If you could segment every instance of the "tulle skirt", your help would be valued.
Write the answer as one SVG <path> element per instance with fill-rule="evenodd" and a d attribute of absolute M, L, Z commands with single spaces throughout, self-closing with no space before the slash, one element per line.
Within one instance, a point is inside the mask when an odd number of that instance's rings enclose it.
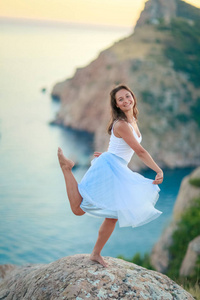
<path fill-rule="evenodd" d="M 158 186 L 152 183 L 154 180 L 148 179 L 137 173 L 130 170 L 127 166 L 127 162 L 118 156 L 109 152 L 105 152 L 97 158 L 94 158 L 91 163 L 91 166 L 86 173 L 78 185 L 79 192 L 83 198 L 80 208 L 91 216 L 118 219 L 120 228 L 129 226 L 136 227 L 143 225 L 159 217 L 163 213 L 154 207 L 158 199 L 160 190 Z"/>

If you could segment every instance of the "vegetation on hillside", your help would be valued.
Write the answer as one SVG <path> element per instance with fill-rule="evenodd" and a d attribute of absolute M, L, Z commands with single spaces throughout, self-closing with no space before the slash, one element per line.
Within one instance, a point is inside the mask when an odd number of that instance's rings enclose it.
<path fill-rule="evenodd" d="M 162 31 L 167 33 L 168 38 L 165 39 L 164 44 L 164 54 L 166 58 L 170 60 L 173 64 L 173 68 L 178 72 L 184 73 L 188 80 L 193 84 L 196 89 L 200 87 L 200 22 L 200 10 L 189 6 L 185 3 L 179 4 L 179 15 L 182 16 L 172 19 L 170 24 L 166 24 L 162 18 L 157 26 L 158 30 Z M 187 100 L 194 100 L 188 104 L 188 113 L 182 113 L 177 116 L 177 120 L 181 122 L 185 123 L 192 119 L 195 120 L 200 128 L 200 98 L 193 99 L 187 94 Z M 188 16 L 192 15 L 190 20 L 183 18 L 185 16 L 187 7 L 189 10 Z"/>
<path fill-rule="evenodd" d="M 189 182 L 192 186 L 199 187 L 200 187 L 200 178 L 191 178 L 189 181 Z"/>
<path fill-rule="evenodd" d="M 190 112 L 191 110 L 192 117 L 197 123 L 200 128 L 200 98 L 197 98 L 196 103 L 192 106 L 190 108 Z"/>
<path fill-rule="evenodd" d="M 151 264 L 150 261 L 150 257 L 148 253 L 145 253 L 144 256 L 140 256 L 142 255 L 138 252 L 130 259 L 126 258 L 122 255 L 120 255 L 117 257 L 126 261 L 131 262 L 138 265 L 151 270 L 155 270 Z"/>
<path fill-rule="evenodd" d="M 181 0 L 176 0 L 176 13 L 177 17 L 180 17 L 185 18 L 191 20 L 200 20 L 200 9 L 197 8 L 192 5 L 189 4 Z"/>
<path fill-rule="evenodd" d="M 187 75 L 189 80 L 193 83 L 195 87 L 200 87 L 200 83 L 199 79 L 200 75 L 200 19 L 191 21 L 191 22 L 182 18 L 174 18 L 169 25 L 167 25 L 161 22 L 157 29 L 168 31 L 171 37 L 170 39 L 165 39 L 165 47 L 164 52 L 165 56 L 173 62 L 174 70 L 183 72 Z"/>

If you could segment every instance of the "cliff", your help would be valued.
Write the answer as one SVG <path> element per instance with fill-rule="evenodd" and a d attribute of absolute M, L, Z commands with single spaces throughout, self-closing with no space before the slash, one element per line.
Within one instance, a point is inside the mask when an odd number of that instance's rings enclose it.
<path fill-rule="evenodd" d="M 200 137 L 199 133 L 200 121 L 199 116 L 200 112 L 199 57 L 199 40 L 200 28 L 197 24 L 200 14 L 200 10 L 179 0 L 149 0 L 137 23 L 134 33 L 128 37 L 116 43 L 108 49 L 100 53 L 99 57 L 84 68 L 77 69 L 73 77 L 55 85 L 52 92 L 52 96 L 60 97 L 61 105 L 55 123 L 81 130 L 85 130 L 94 133 L 94 146 L 96 151 L 106 151 L 109 137 L 105 130 L 110 117 L 109 92 L 116 84 L 125 83 L 132 89 L 138 98 L 139 118 L 139 126 L 143 136 L 142 144 L 151 154 L 161 167 L 173 167 L 196 166 L 200 165 Z M 136 170 L 145 166 L 135 157 L 131 163 Z"/>
<path fill-rule="evenodd" d="M 145 7 L 144 11 L 142 11 L 141 15 L 137 23 L 137 27 L 146 24 L 146 23 L 157 24 L 159 23 L 159 19 L 161 18 L 165 20 L 165 22 L 170 23 L 171 19 L 171 18 L 176 17 L 177 4 L 177 0 L 168 0 L 167 2 L 164 0 L 151 0 L 153 1 L 148 1 L 145 3 Z"/>
<path fill-rule="evenodd" d="M 183 179 L 176 202 L 175 203 L 171 222 L 167 228 L 166 228 L 158 242 L 155 244 L 151 254 L 151 264 L 157 271 L 167 273 L 176 273 L 176 276 L 193 276 L 196 272 L 200 272 L 194 268 L 198 268 L 198 259 L 200 259 L 200 167 L 199 167 Z M 173 268 L 173 272 L 169 270 Z"/>
<path fill-rule="evenodd" d="M 0 283 L 0 299 L 21 299 L 28 300 L 32 299 L 43 300 L 65 299 L 69 300 L 98 299 L 154 299 L 173 300 L 171 299 L 183 300 L 190 300 L 194 299 L 190 294 L 166 276 L 157 272 L 148 270 L 131 263 L 129 263 L 119 259 L 107 257 L 109 264 L 109 268 L 104 268 L 100 265 L 93 262 L 89 261 L 89 255 L 82 254 L 66 257 L 46 265 L 30 265 L 22 267 L 16 267 L 12 272 L 10 267 L 5 275 L 6 266 L 1 266 L 4 270 L 4 277 Z"/>

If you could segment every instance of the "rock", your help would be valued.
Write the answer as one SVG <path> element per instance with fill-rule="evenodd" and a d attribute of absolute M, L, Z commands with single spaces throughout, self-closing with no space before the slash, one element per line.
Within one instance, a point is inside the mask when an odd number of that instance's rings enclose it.
<path fill-rule="evenodd" d="M 191 205 L 191 200 L 195 198 L 200 197 L 200 188 L 198 188 L 190 184 L 190 179 L 196 178 L 200 178 L 200 168 L 198 168 L 188 176 L 185 177 L 182 181 L 178 196 L 175 203 L 173 211 L 173 219 L 175 220 L 179 220 L 184 211 Z"/>
<path fill-rule="evenodd" d="M 65 82 L 60 82 L 56 84 L 53 89 L 51 93 L 51 96 L 53 100 L 58 101 L 60 100 L 60 94 L 61 94 L 63 89 L 65 86 Z"/>
<path fill-rule="evenodd" d="M 5 265 L 0 265 L 0 281 L 3 279 L 11 272 L 18 267 L 15 265 L 7 264 Z"/>
<path fill-rule="evenodd" d="M 189 180 L 193 178 L 200 178 L 200 167 L 193 171 L 190 175 L 185 177 L 182 181 L 178 195 L 175 203 L 171 222 L 162 234 L 160 238 L 154 246 L 151 253 L 150 260 L 152 265 L 157 271 L 162 272 L 166 272 L 169 264 L 170 259 L 169 255 L 169 251 L 168 249 L 172 242 L 172 233 L 176 230 L 178 222 L 181 218 L 186 209 L 190 207 L 194 198 L 200 196 L 200 188 L 195 187 L 190 184 Z"/>
<path fill-rule="evenodd" d="M 94 262 L 89 261 L 89 255 L 80 254 L 63 258 L 47 265 L 36 265 L 20 267 L 15 270 L 0 283 L 0 299 L 4 299 L 9 300 L 13 299 L 36 300 L 52 300 L 57 299 L 78 300 L 89 299 L 93 300 L 98 299 L 139 299 L 143 300 L 156 299 L 168 300 L 172 299 L 183 300 L 195 299 L 189 293 L 166 276 L 155 271 L 151 271 L 131 263 L 115 258 L 106 257 L 110 267 L 105 268 Z"/>
<path fill-rule="evenodd" d="M 44 93 L 48 90 L 44 87 L 42 89 L 41 87 L 41 92 Z"/>
<path fill-rule="evenodd" d="M 151 253 L 150 260 L 152 266 L 159 272 L 165 273 L 167 270 L 169 263 L 170 259 L 169 255 L 169 251 L 168 249 L 172 242 L 172 235 L 176 227 L 175 223 L 171 223 L 162 234 L 159 240 L 154 246 Z"/>
<path fill-rule="evenodd" d="M 200 255 L 200 236 L 198 236 L 190 242 L 185 256 L 180 269 L 180 275 L 183 276 L 189 276 L 193 275 L 194 269 L 196 266 L 197 260 Z"/>
<path fill-rule="evenodd" d="M 143 25 L 147 23 L 158 24 L 160 19 L 166 20 L 165 21 L 167 24 L 171 19 L 172 18 L 176 16 L 176 0 L 168 0 L 167 2 L 164 0 L 150 0 L 145 3 L 145 8 L 143 12 L 141 14 L 140 18 L 137 23 L 137 26 L 139 26 Z"/>

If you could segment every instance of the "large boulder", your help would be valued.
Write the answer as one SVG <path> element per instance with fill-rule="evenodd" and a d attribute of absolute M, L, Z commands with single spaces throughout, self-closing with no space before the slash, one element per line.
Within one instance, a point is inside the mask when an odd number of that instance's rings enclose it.
<path fill-rule="evenodd" d="M 172 235 L 176 228 L 176 225 L 173 221 L 165 230 L 158 241 L 154 246 L 151 253 L 150 260 L 151 264 L 158 272 L 162 272 L 163 273 L 167 271 L 170 259 L 169 254 L 169 250 L 168 250 L 172 243 Z"/>
<path fill-rule="evenodd" d="M 195 198 L 200 197 L 200 188 L 199 188 L 195 186 L 191 185 L 190 180 L 193 179 L 200 178 L 200 168 L 196 168 L 190 175 L 185 177 L 182 181 L 179 193 L 174 206 L 173 213 L 173 219 L 175 220 L 179 220 L 186 209 L 190 207 L 191 205 L 191 200 Z"/>
<path fill-rule="evenodd" d="M 189 276 L 193 275 L 194 271 L 195 268 L 197 263 L 198 257 L 200 257 L 200 236 L 198 236 L 190 242 L 185 256 L 182 263 L 180 270 L 180 275 L 183 276 Z"/>
<path fill-rule="evenodd" d="M 9 300 L 14 299 L 35 300 L 74 299 L 78 300 L 87 299 L 93 300 L 98 299 L 154 299 L 173 300 L 171 299 L 181 300 L 194 299 L 191 295 L 169 278 L 166 276 L 157 272 L 148 270 L 137 265 L 116 258 L 106 257 L 110 267 L 105 268 L 98 264 L 89 260 L 89 255 L 82 254 L 62 258 L 49 264 L 31 265 L 17 268 L 7 275 L 0 284 L 0 299 L 5 299 Z"/>

